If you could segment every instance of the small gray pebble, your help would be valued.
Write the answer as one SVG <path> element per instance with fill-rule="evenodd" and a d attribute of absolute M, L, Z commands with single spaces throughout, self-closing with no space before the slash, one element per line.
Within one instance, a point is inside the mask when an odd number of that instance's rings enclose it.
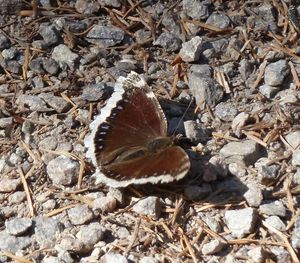
<path fill-rule="evenodd" d="M 271 181 L 272 182 L 276 181 L 277 177 L 278 177 L 280 168 L 281 168 L 280 165 L 276 164 L 272 164 L 274 165 L 262 165 L 258 167 L 258 178 L 261 180 L 262 184 L 268 185 Z"/>
<path fill-rule="evenodd" d="M 205 143 L 208 139 L 208 133 L 207 129 L 204 124 L 198 123 L 192 120 L 188 120 L 183 123 L 184 125 L 185 133 L 187 138 L 188 138 L 194 143 L 200 143 L 198 142 Z"/>
<path fill-rule="evenodd" d="M 25 120 L 22 125 L 22 129 L 21 129 L 24 134 L 31 134 L 33 132 L 34 128 L 34 124 L 30 121 Z"/>
<path fill-rule="evenodd" d="M 50 58 L 44 58 L 42 62 L 43 67 L 45 71 L 46 71 L 50 74 L 52 75 L 56 75 L 58 73 L 59 69 L 59 65 L 54 59 Z"/>
<path fill-rule="evenodd" d="M 122 4 L 120 0 L 98 0 L 98 2 L 99 2 L 101 6 L 108 6 L 112 7 L 119 8 Z"/>
<path fill-rule="evenodd" d="M 92 84 L 83 87 L 83 91 L 81 96 L 83 100 L 92 101 L 98 101 L 104 98 L 108 93 L 108 87 L 105 83 L 101 82 L 100 83 Z"/>
<path fill-rule="evenodd" d="M 208 163 L 203 175 L 203 181 L 207 182 L 211 182 L 214 181 L 219 177 L 223 178 L 227 176 L 228 172 L 228 167 L 223 157 L 216 155 L 212 157 L 211 158 Z"/>
<path fill-rule="evenodd" d="M 73 184 L 76 180 L 78 176 L 80 167 L 78 162 L 73 160 L 68 157 L 64 156 L 60 156 L 50 161 L 47 166 L 47 173 L 52 182 L 59 185 L 69 185 Z"/>
<path fill-rule="evenodd" d="M 153 44 L 159 46 L 163 47 L 166 51 L 174 52 L 180 49 L 181 47 L 182 42 L 181 39 L 174 34 L 167 32 L 163 32 L 156 40 Z"/>
<path fill-rule="evenodd" d="M 247 80 L 252 73 L 254 69 L 254 63 L 250 61 L 247 59 L 242 59 L 239 64 L 240 64 L 239 69 L 239 71 L 243 80 L 246 81 L 247 81 Z"/>
<path fill-rule="evenodd" d="M 296 249 L 300 249 L 300 218 L 298 218 L 295 223 L 294 228 L 292 234 L 292 239 L 291 237 L 293 247 Z"/>
<path fill-rule="evenodd" d="M 26 198 L 26 193 L 23 191 L 17 191 L 15 192 L 8 197 L 8 201 L 13 204 L 18 204 L 25 200 Z"/>
<path fill-rule="evenodd" d="M 183 9 L 187 14 L 190 18 L 198 20 L 205 19 L 209 16 L 209 1 L 190 0 L 183 0 Z"/>
<path fill-rule="evenodd" d="M 128 260 L 122 255 L 117 253 L 111 252 L 110 252 L 106 254 L 102 257 L 102 262 L 105 263 L 128 263 Z"/>
<path fill-rule="evenodd" d="M 4 229 L 4 231 L 0 231 L 0 241 L 1 239 L 0 246 L 0 250 L 15 253 L 28 247 L 31 245 L 32 245 L 32 238 L 30 237 L 25 237 L 19 236 L 21 237 L 16 237 L 12 235 L 8 234 Z"/>
<path fill-rule="evenodd" d="M 23 160 L 22 157 L 21 157 L 15 153 L 12 153 L 7 160 L 7 163 L 11 166 L 13 166 L 20 165 Z"/>
<path fill-rule="evenodd" d="M 117 231 L 117 236 L 121 239 L 126 239 L 130 236 L 130 232 L 128 231 L 126 227 L 119 227 Z"/>
<path fill-rule="evenodd" d="M 229 27 L 230 23 L 230 19 L 223 13 L 214 13 L 210 15 L 206 21 L 206 24 L 212 25 L 222 29 Z"/>
<path fill-rule="evenodd" d="M 44 88 L 45 84 L 44 86 L 44 82 L 41 76 L 35 76 L 32 80 L 31 79 L 33 88 L 37 89 L 41 89 Z"/>
<path fill-rule="evenodd" d="M 40 93 L 39 96 L 41 98 L 52 108 L 57 112 L 60 113 L 66 112 L 70 107 L 71 106 L 70 103 L 65 100 L 60 96 L 55 96 L 54 93 L 50 92 L 48 93 Z"/>
<path fill-rule="evenodd" d="M 53 199 L 49 199 L 51 200 L 48 200 L 42 204 L 43 208 L 46 210 L 52 210 L 54 209 L 56 205 L 56 201 Z"/>
<path fill-rule="evenodd" d="M 44 50 L 48 48 L 48 47 L 44 40 L 36 40 L 32 42 L 32 47 L 38 49 Z"/>
<path fill-rule="evenodd" d="M 198 35 L 187 42 L 183 43 L 182 46 L 181 50 L 179 51 L 179 55 L 182 59 L 183 61 L 188 62 L 193 62 L 199 60 L 202 48 L 202 37 L 201 39 Z"/>
<path fill-rule="evenodd" d="M 43 248 L 47 247 L 49 248 L 54 245 L 59 233 L 63 230 L 63 226 L 62 225 L 57 219 L 40 216 L 39 216 L 35 218 L 35 234 L 36 240 L 41 247 Z"/>
<path fill-rule="evenodd" d="M 249 140 L 244 140 L 246 141 L 236 142 L 231 142 L 225 145 L 220 151 L 220 155 L 224 157 L 226 159 L 233 157 L 241 158 L 245 163 L 249 164 L 253 164 L 260 156 L 261 155 L 259 146 L 255 141 Z"/>
<path fill-rule="evenodd" d="M 200 214 L 201 218 L 209 228 L 215 232 L 219 233 L 221 230 L 221 226 L 220 219 L 216 216 L 206 215 L 206 213 L 202 213 L 204 214 Z"/>
<path fill-rule="evenodd" d="M 121 71 L 129 73 L 132 71 L 135 71 L 137 69 L 136 66 L 136 61 L 135 61 L 128 59 L 124 59 L 122 60 L 117 62 L 116 64 L 116 68 Z"/>
<path fill-rule="evenodd" d="M 87 41 L 94 44 L 98 45 L 102 47 L 107 47 L 114 46 L 122 42 L 124 38 L 125 34 L 124 31 L 119 28 L 115 27 L 105 26 L 99 25 L 95 25 L 89 32 L 86 37 Z"/>
<path fill-rule="evenodd" d="M 296 150 L 293 152 L 292 159 L 292 165 L 295 166 L 300 166 L 300 150 Z"/>
<path fill-rule="evenodd" d="M 91 1 L 81 0 L 77 0 L 75 4 L 75 8 L 77 12 L 81 14 L 90 15 L 97 12 L 100 8 L 100 3 L 97 1 Z"/>
<path fill-rule="evenodd" d="M 179 16 L 173 12 L 169 12 L 164 12 L 163 16 L 162 23 L 167 30 L 168 31 L 172 33 L 173 33 L 179 37 L 180 37 L 181 33 L 181 28 L 179 22 Z"/>
<path fill-rule="evenodd" d="M 214 111 L 216 118 L 217 116 L 220 120 L 228 122 L 232 121 L 238 113 L 238 112 L 237 108 L 233 105 L 233 103 L 222 102 L 218 104 L 217 104 Z"/>
<path fill-rule="evenodd" d="M 285 136 L 286 141 L 290 144 L 289 145 L 293 147 L 293 149 L 298 149 L 296 148 L 300 146 L 300 130 L 292 132 L 291 132 Z"/>
<path fill-rule="evenodd" d="M 86 223 L 92 220 L 94 216 L 92 211 L 90 210 L 88 206 L 84 204 L 85 205 L 80 205 L 75 207 L 68 210 L 68 215 L 70 220 L 73 225 L 81 225 Z"/>
<path fill-rule="evenodd" d="M 0 61 L 0 66 L 1 64 L 2 68 L 4 68 L 9 72 L 16 74 L 21 74 L 21 71 L 22 67 L 20 63 L 18 61 L 14 60 L 2 59 L 4 60 Z"/>
<path fill-rule="evenodd" d="M 159 218 L 159 217 L 161 213 L 161 207 L 160 198 L 154 196 L 150 196 L 137 202 L 133 207 L 133 211 L 139 214 L 141 214 L 149 216 L 155 219 Z"/>
<path fill-rule="evenodd" d="M 225 259 L 224 263 L 243 263 L 241 261 L 237 259 L 234 255 L 229 254 L 229 255 L 226 256 Z"/>
<path fill-rule="evenodd" d="M 78 54 L 75 53 L 71 51 L 69 47 L 63 44 L 60 44 L 54 48 L 52 52 L 52 59 L 54 59 L 60 66 L 63 69 L 66 64 L 69 68 L 73 69 L 75 63 L 79 57 Z"/>
<path fill-rule="evenodd" d="M 66 256 L 61 257 L 61 256 L 56 257 L 52 256 L 47 257 L 43 259 L 42 263 L 63 263 L 61 262 L 66 263 L 73 263 L 75 262 L 70 255 L 69 255 L 68 259 Z M 65 255 L 66 254 L 70 254 L 66 251 L 63 251 Z"/>
<path fill-rule="evenodd" d="M 7 221 L 5 221 L 5 224 L 7 232 L 12 235 L 16 236 L 24 234 L 32 225 L 32 223 L 31 219 L 27 218 L 14 218 L 14 219 Z"/>
<path fill-rule="evenodd" d="M 222 99 L 224 94 L 224 90 L 222 86 L 212 78 L 208 77 L 209 76 L 204 76 L 198 73 L 191 73 L 193 74 L 189 74 L 189 87 L 196 100 L 196 103 L 202 110 L 206 104 L 210 106 L 214 106 Z"/>
<path fill-rule="evenodd" d="M 259 212 L 266 215 L 276 215 L 280 217 L 285 217 L 286 213 L 286 209 L 282 202 L 278 200 L 276 200 L 276 201 L 264 204 L 259 206 Z"/>
<path fill-rule="evenodd" d="M 5 35 L 1 33 L 0 36 L 0 50 L 7 49 L 10 47 L 10 41 Z"/>
<path fill-rule="evenodd" d="M 88 225 L 83 226 L 81 227 L 79 232 L 76 235 L 76 237 L 80 240 L 90 249 L 92 249 L 95 244 L 99 241 L 103 239 L 104 235 L 104 228 L 97 222 L 95 222 Z"/>
<path fill-rule="evenodd" d="M 266 60 L 269 62 L 275 62 L 277 61 L 285 58 L 285 54 L 282 52 L 274 51 L 272 50 L 270 51 L 266 54 L 265 59 Z"/>
<path fill-rule="evenodd" d="M 252 186 L 247 186 L 249 187 L 248 191 L 244 194 L 244 197 L 249 205 L 249 206 L 254 207 L 259 207 L 261 204 L 263 200 L 263 195 L 261 189 L 257 188 L 259 187 L 255 185 L 250 185 Z"/>
<path fill-rule="evenodd" d="M 203 247 L 201 251 L 204 255 L 210 255 L 215 254 L 219 252 L 224 248 L 225 244 L 221 242 L 218 240 L 213 240 L 203 245 Z"/>
<path fill-rule="evenodd" d="M 237 163 L 229 163 L 228 168 L 229 173 L 237 177 L 242 177 L 246 175 L 247 174 L 247 170 L 245 169 L 245 165 L 244 165 L 240 163 L 236 162 Z"/>
<path fill-rule="evenodd" d="M 13 119 L 12 117 L 9 117 L 5 118 L 0 118 L 0 128 L 4 129 L 10 127 L 13 123 Z"/>
<path fill-rule="evenodd" d="M 72 251 L 76 253 L 80 253 L 81 254 L 90 252 L 91 249 L 85 245 L 82 241 L 76 238 L 69 236 L 62 238 L 59 245 L 60 249 L 67 251 Z"/>
<path fill-rule="evenodd" d="M 20 105 L 24 105 L 29 107 L 31 111 L 43 112 L 47 112 L 52 111 L 46 104 L 44 100 L 37 96 L 33 95 L 27 95 L 23 94 L 19 96 L 16 102 Z"/>
<path fill-rule="evenodd" d="M 293 175 L 293 183 L 299 185 L 300 185 L 300 169 L 297 169 L 296 173 Z"/>
<path fill-rule="evenodd" d="M 276 263 L 279 263 L 292 262 L 292 260 L 290 254 L 287 250 L 287 249 L 282 247 L 276 246 L 271 246 L 270 245 L 269 250 Z"/>
<path fill-rule="evenodd" d="M 43 73 L 44 73 L 44 71 L 42 67 L 42 63 L 43 59 L 41 58 L 34 58 L 36 59 L 32 59 L 30 62 L 29 66 L 32 71 L 40 74 Z"/>
<path fill-rule="evenodd" d="M 249 120 L 250 115 L 248 113 L 242 112 L 235 116 L 235 117 L 232 121 L 232 122 L 231 126 L 234 133 L 239 136 L 240 134 L 240 130 L 246 125 Z"/>
<path fill-rule="evenodd" d="M 93 209 L 99 209 L 103 212 L 113 212 L 116 208 L 117 204 L 117 200 L 112 196 L 105 196 L 107 197 L 102 197 L 96 198 L 93 202 Z"/>
<path fill-rule="evenodd" d="M 253 231 L 257 218 L 257 214 L 256 209 L 248 207 L 248 208 L 241 209 L 237 210 L 231 210 L 225 211 L 225 220 L 228 227 L 231 231 L 233 236 L 238 237 L 236 238 L 241 238 L 250 233 Z"/>
<path fill-rule="evenodd" d="M 49 257 L 45 257 L 42 261 L 42 263 L 60 263 L 61 262 L 59 258 L 58 257 L 50 256 Z"/>
<path fill-rule="evenodd" d="M 203 47 L 203 51 L 202 55 L 208 60 L 210 60 L 220 54 L 220 55 L 224 53 L 225 50 L 228 50 L 229 43 L 227 39 L 222 38 L 217 40 L 211 41 L 207 41 L 209 42 L 204 43 Z"/>
<path fill-rule="evenodd" d="M 204 76 L 208 77 L 212 77 L 212 70 L 211 66 L 210 66 L 207 64 L 198 65 L 200 64 L 193 64 L 192 66 L 191 64 L 190 71 L 192 73 L 197 73 Z"/>
<path fill-rule="evenodd" d="M 266 261 L 264 261 L 265 259 L 265 255 L 266 257 L 264 249 L 261 247 L 257 247 L 250 249 L 247 254 L 249 255 L 248 256 L 253 260 L 251 261 L 258 263 L 262 263 Z"/>
<path fill-rule="evenodd" d="M 265 71 L 265 78 L 264 76 L 265 83 L 271 86 L 278 86 L 282 84 L 285 78 L 286 78 L 290 71 L 290 69 L 286 61 L 287 60 L 279 60 L 279 61 L 272 63 L 266 66 Z"/>
<path fill-rule="evenodd" d="M 60 38 L 59 32 L 57 30 L 55 26 L 48 23 L 41 23 L 39 29 L 39 33 L 42 37 L 45 43 L 49 46 L 50 46 L 59 42 Z"/>
<path fill-rule="evenodd" d="M 4 59 L 11 60 L 17 55 L 18 51 L 15 47 L 12 47 L 8 49 L 4 49 L 1 53 Z"/>
<path fill-rule="evenodd" d="M 159 262 L 156 258 L 148 256 L 144 257 L 142 257 L 139 262 L 140 263 L 159 263 Z"/>
<path fill-rule="evenodd" d="M 55 150 L 57 146 L 58 143 L 56 137 L 52 136 L 48 136 L 44 138 L 38 143 L 39 148 L 47 150 Z"/>
<path fill-rule="evenodd" d="M 19 179 L 15 179 L 1 178 L 0 181 L 0 193 L 5 193 L 15 191 L 20 184 L 21 184 L 21 180 Z"/>
<path fill-rule="evenodd" d="M 286 229 L 286 227 L 282 220 L 277 216 L 270 216 L 266 218 L 265 222 L 270 225 L 276 229 L 280 231 L 285 231 Z"/>
<path fill-rule="evenodd" d="M 281 88 L 279 87 L 271 86 L 267 84 L 265 84 L 259 87 L 259 89 L 260 93 L 266 97 L 266 98 L 270 99 L 274 97 L 278 92 Z"/>

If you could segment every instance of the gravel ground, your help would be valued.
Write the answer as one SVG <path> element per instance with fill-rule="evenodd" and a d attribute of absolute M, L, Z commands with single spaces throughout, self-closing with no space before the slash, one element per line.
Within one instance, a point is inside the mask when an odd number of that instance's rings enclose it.
<path fill-rule="evenodd" d="M 191 0 L 169 1 L 74 0 L 2 1 L 0 6 L 0 262 L 41 262 L 45 263 L 72 262 L 139 262 L 143 263 L 174 262 L 300 262 L 300 113 L 299 108 L 300 90 L 299 7 L 297 1 L 209 1 Z M 168 119 L 170 135 L 175 129 L 188 139 L 183 146 L 191 159 L 191 170 L 182 181 L 162 185 L 144 185 L 115 189 L 98 183 L 93 175 L 94 167 L 86 157 L 85 138 L 90 134 L 89 125 L 111 95 L 117 78 L 127 75 L 131 70 L 142 74 L 157 96 Z"/>

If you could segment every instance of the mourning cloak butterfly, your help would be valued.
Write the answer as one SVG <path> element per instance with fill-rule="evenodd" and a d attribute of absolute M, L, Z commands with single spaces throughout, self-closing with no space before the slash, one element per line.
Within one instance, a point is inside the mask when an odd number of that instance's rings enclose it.
<path fill-rule="evenodd" d="M 91 134 L 86 141 L 86 145 L 88 148 L 87 157 L 91 159 L 96 169 L 96 174 L 101 182 L 113 187 L 124 187 L 130 184 L 161 183 L 166 183 L 181 179 L 186 175 L 190 167 L 190 162 L 188 157 L 184 150 L 178 146 L 173 145 L 173 138 L 167 136 L 167 121 L 158 101 L 154 94 L 144 80 L 136 72 L 132 72 L 125 78 L 120 76 L 115 85 L 114 92 L 101 112 L 91 124 Z"/>

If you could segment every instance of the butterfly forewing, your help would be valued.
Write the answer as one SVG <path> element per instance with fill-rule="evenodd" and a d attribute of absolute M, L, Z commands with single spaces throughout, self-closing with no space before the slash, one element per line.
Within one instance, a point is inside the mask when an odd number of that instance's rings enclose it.
<path fill-rule="evenodd" d="M 146 147 L 148 141 L 160 136 L 167 136 L 167 125 L 164 114 L 161 110 L 157 100 L 152 94 L 148 87 L 143 88 L 131 88 L 125 89 L 122 100 L 118 101 L 116 107 L 112 109 L 110 115 L 97 129 L 94 139 L 95 148 L 97 159 L 99 165 L 112 161 L 119 154 L 133 147 Z"/>

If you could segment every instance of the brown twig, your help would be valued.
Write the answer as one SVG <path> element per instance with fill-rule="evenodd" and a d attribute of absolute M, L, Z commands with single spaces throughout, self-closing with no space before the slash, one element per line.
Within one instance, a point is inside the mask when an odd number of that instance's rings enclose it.
<path fill-rule="evenodd" d="M 72 204 L 70 205 L 66 205 L 68 206 L 58 208 L 58 209 L 53 210 L 44 215 L 44 216 L 49 217 L 55 216 L 55 215 L 59 214 L 64 211 L 77 206 L 79 204 Z"/>
<path fill-rule="evenodd" d="M 290 60 L 288 63 L 290 67 L 294 83 L 297 89 L 299 89 L 300 87 L 300 83 L 298 75 L 296 70 L 292 62 Z"/>
<path fill-rule="evenodd" d="M 198 261 L 197 256 L 196 256 L 192 246 L 189 241 L 187 237 L 184 233 L 184 232 L 180 227 L 179 230 L 180 234 L 181 232 L 181 236 L 182 236 L 184 241 L 191 256 L 194 262 L 195 263 L 199 262 Z"/>
<path fill-rule="evenodd" d="M 259 73 L 257 77 L 255 82 L 254 83 L 251 88 L 254 89 L 256 89 L 258 86 L 260 82 L 264 75 L 265 68 L 267 64 L 267 60 L 266 60 L 260 65 L 259 69 Z"/>
<path fill-rule="evenodd" d="M 24 190 L 26 194 L 28 204 L 29 208 L 29 213 L 30 217 L 34 217 L 34 215 L 35 215 L 33 206 L 31 197 L 29 188 L 25 177 L 21 167 L 19 165 L 18 170 L 19 174 L 21 178 Z"/>
<path fill-rule="evenodd" d="M 268 224 L 264 221 L 263 220 L 263 225 L 269 230 L 279 236 L 282 240 L 290 254 L 292 258 L 293 262 L 298 263 L 300 262 L 298 257 L 293 248 L 289 242 L 287 236 L 278 230 L 276 229 L 272 226 Z"/>
<path fill-rule="evenodd" d="M 33 261 L 29 260 L 24 257 L 17 256 L 7 251 L 4 251 L 0 252 L 0 254 L 1 254 L 16 261 L 16 262 L 27 263 L 33 263 Z"/>
<path fill-rule="evenodd" d="M 235 29 L 229 28 L 224 28 L 226 29 L 219 28 L 213 25 L 208 24 L 198 21 L 194 20 L 182 19 L 182 22 L 186 22 L 191 23 L 198 26 L 210 31 L 218 33 L 228 33 L 233 31 Z"/>
<path fill-rule="evenodd" d="M 124 253 L 125 256 L 127 257 L 134 244 L 138 237 L 139 228 L 141 223 L 141 219 L 139 217 L 136 221 L 135 228 L 133 233 L 131 242 L 130 243 L 126 249 Z"/>

